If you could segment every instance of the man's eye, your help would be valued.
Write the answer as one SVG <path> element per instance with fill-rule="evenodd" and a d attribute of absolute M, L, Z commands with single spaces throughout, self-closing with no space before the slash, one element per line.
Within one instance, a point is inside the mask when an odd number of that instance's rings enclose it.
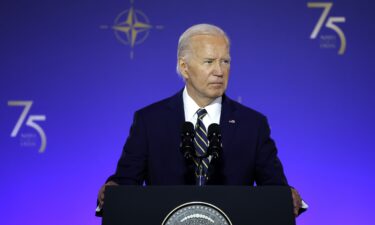
<path fill-rule="evenodd" d="M 215 61 L 212 60 L 205 60 L 204 63 L 211 64 Z"/>
<path fill-rule="evenodd" d="M 223 60 L 222 63 L 226 64 L 230 64 L 230 60 Z"/>

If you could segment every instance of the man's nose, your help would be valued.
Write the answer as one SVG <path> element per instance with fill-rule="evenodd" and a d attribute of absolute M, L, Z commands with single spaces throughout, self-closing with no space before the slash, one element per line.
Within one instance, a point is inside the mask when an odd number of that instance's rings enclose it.
<path fill-rule="evenodd" d="M 222 63 L 219 61 L 214 64 L 214 69 L 213 67 L 214 71 L 213 70 L 214 74 L 214 75 L 219 76 L 223 76 L 223 73 L 224 69 Z"/>

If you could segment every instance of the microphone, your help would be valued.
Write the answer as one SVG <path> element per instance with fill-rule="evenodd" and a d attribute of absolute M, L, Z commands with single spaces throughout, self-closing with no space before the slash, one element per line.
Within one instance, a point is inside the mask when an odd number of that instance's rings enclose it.
<path fill-rule="evenodd" d="M 191 159 L 195 153 L 194 140 L 195 133 L 194 129 L 194 125 L 190 122 L 184 122 L 182 126 L 181 133 L 181 137 L 180 150 L 182 153 L 184 158 L 187 159 Z"/>
<path fill-rule="evenodd" d="M 221 130 L 219 125 L 215 123 L 212 123 L 208 128 L 208 133 L 207 137 L 209 141 L 208 154 L 211 155 L 212 155 L 213 159 L 217 159 L 219 158 L 222 151 L 222 145 L 221 138 L 222 138 L 221 134 Z"/>

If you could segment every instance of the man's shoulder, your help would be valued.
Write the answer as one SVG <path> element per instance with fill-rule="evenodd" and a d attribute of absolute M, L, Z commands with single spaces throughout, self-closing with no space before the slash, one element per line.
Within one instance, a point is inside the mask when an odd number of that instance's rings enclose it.
<path fill-rule="evenodd" d="M 250 107 L 229 98 L 230 97 L 225 96 L 227 103 L 234 111 L 238 116 L 264 120 L 266 117 L 264 114 Z"/>

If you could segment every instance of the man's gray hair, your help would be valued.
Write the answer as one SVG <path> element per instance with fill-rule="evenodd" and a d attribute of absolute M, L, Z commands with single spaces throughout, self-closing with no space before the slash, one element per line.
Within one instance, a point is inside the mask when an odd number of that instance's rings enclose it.
<path fill-rule="evenodd" d="M 178 74 L 182 75 L 180 70 L 179 61 L 180 58 L 190 54 L 190 42 L 192 37 L 199 35 L 204 35 L 223 36 L 228 43 L 228 47 L 230 47 L 230 42 L 229 38 L 225 32 L 220 28 L 214 25 L 208 24 L 196 24 L 198 25 L 194 25 L 189 28 L 180 36 L 178 44 L 177 55 L 177 67 L 176 69 Z"/>

